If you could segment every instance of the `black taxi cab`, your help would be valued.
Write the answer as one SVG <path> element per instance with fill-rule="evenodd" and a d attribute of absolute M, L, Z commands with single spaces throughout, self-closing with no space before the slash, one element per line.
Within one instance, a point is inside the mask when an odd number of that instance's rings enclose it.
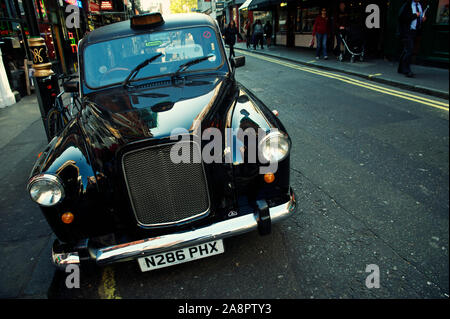
<path fill-rule="evenodd" d="M 36 161 L 27 184 L 31 199 L 37 203 L 57 238 L 53 244 L 52 259 L 56 266 L 63 268 L 71 264 L 90 264 L 103 265 L 136 259 L 143 272 L 222 253 L 225 249 L 223 238 L 257 230 L 262 235 L 270 233 L 272 224 L 294 214 L 296 207 L 295 195 L 290 186 L 289 165 L 291 142 L 285 128 L 276 115 L 235 79 L 236 68 L 245 64 L 244 57 L 228 58 L 217 22 L 205 14 L 181 14 L 164 17 L 158 13 L 133 17 L 129 20 L 102 27 L 89 33 L 79 42 L 79 83 L 73 88 L 79 91 L 83 108 L 48 145 Z"/>

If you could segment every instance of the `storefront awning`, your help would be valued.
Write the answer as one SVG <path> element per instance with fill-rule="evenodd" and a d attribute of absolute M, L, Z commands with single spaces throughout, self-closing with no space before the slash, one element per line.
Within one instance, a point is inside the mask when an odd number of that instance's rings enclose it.
<path fill-rule="evenodd" d="M 249 2 L 248 9 L 249 10 L 258 10 L 262 8 L 266 8 L 271 5 L 276 4 L 278 4 L 282 2 L 281 0 L 252 0 L 250 4 Z"/>
<path fill-rule="evenodd" d="M 248 9 L 248 7 L 252 1 L 253 0 L 246 0 L 239 8 L 239 10 Z"/>

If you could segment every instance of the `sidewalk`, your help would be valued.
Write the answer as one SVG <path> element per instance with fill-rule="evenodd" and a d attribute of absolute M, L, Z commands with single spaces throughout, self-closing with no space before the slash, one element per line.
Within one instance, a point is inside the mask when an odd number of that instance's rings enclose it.
<path fill-rule="evenodd" d="M 387 61 L 380 59 L 369 59 L 363 62 L 350 63 L 348 59 L 340 63 L 330 51 L 329 60 L 315 60 L 315 51 L 307 48 L 289 48 L 277 46 L 260 48 L 253 50 L 252 46 L 248 50 L 245 43 L 236 43 L 235 48 L 254 53 L 274 57 L 309 66 L 327 70 L 341 72 L 349 75 L 356 76 L 405 89 L 430 95 L 442 98 L 449 99 L 449 70 L 447 69 L 416 65 L 412 65 L 413 72 L 417 75 L 413 78 L 409 78 L 397 72 L 398 63 Z"/>
<path fill-rule="evenodd" d="M 0 109 L 0 195 L 0 257 L 0 271 L 2 275 L 0 279 L 0 298 L 47 298 L 47 292 L 55 274 L 54 268 L 51 264 L 49 256 L 54 238 L 50 229 L 37 205 L 29 199 L 29 195 L 26 189 L 26 184 L 38 154 L 45 148 L 48 143 L 35 94 L 23 97 L 19 102 L 5 108 Z M 18 221 L 22 221 L 19 226 Z"/>

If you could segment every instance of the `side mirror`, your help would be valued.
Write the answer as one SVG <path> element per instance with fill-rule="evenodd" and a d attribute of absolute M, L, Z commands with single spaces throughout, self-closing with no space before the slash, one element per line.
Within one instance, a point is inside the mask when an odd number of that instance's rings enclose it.
<path fill-rule="evenodd" d="M 65 91 L 65 92 L 69 92 L 74 93 L 79 91 L 79 82 L 77 81 L 68 81 L 64 83 L 63 82 L 63 87 Z"/>
<path fill-rule="evenodd" d="M 237 56 L 232 59 L 234 62 L 234 67 L 236 67 L 237 68 L 245 65 L 245 56 Z"/>

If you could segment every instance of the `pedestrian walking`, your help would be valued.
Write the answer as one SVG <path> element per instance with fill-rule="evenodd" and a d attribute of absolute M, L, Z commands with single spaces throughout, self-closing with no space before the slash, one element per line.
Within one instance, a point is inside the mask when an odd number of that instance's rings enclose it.
<path fill-rule="evenodd" d="M 402 52 L 399 61 L 398 72 L 408 77 L 413 77 L 415 76 L 410 67 L 412 57 L 415 43 L 422 29 L 422 24 L 426 21 L 426 17 L 419 0 L 409 0 L 400 8 L 399 19 L 399 33 L 402 45 Z"/>
<path fill-rule="evenodd" d="M 334 53 L 338 56 L 344 53 L 344 45 L 342 39 L 343 37 L 344 39 L 349 28 L 349 18 L 348 14 L 346 10 L 346 5 L 344 1 L 339 2 L 339 9 L 337 13 L 334 17 L 334 32 L 336 40 L 336 45 L 334 51 Z"/>
<path fill-rule="evenodd" d="M 261 49 L 264 49 L 263 44 L 263 36 L 264 32 L 262 24 L 260 20 L 258 18 L 255 23 L 253 32 L 254 40 L 253 44 L 255 51 L 258 44 L 258 42 L 261 46 Z"/>
<path fill-rule="evenodd" d="M 236 42 L 236 36 L 237 36 L 241 39 L 243 38 L 242 37 L 238 31 L 235 24 L 234 20 L 231 20 L 227 27 L 226 27 L 224 32 L 225 38 L 225 44 L 229 45 L 230 49 L 230 57 L 235 57 L 234 46 Z"/>
<path fill-rule="evenodd" d="M 246 37 L 246 45 L 247 49 L 253 44 L 252 39 L 252 25 L 250 21 L 251 20 L 247 20 L 247 21 L 244 28 L 245 33 Z"/>
<path fill-rule="evenodd" d="M 316 59 L 320 59 L 321 53 L 325 60 L 328 59 L 327 52 L 327 42 L 329 31 L 329 22 L 326 8 L 322 8 L 320 15 L 316 17 L 313 28 L 313 34 L 312 32 L 313 40 L 315 36 L 317 40 Z"/>
<path fill-rule="evenodd" d="M 266 40 L 267 47 L 269 47 L 271 46 L 272 30 L 272 26 L 270 22 L 271 21 L 267 21 L 264 26 L 264 32 Z"/>

